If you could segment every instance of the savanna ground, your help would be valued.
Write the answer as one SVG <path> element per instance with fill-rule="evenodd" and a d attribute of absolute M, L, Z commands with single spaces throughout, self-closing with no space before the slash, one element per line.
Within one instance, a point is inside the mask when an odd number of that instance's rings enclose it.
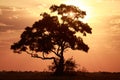
<path fill-rule="evenodd" d="M 92 73 L 86 72 L 78 72 L 68 73 L 62 76 L 53 76 L 53 73 L 49 72 L 15 72 L 11 71 L 7 72 L 6 71 L 2 71 L 1 73 L 0 71 L 0 80 L 120 80 L 120 72 L 118 73 L 101 72 L 96 72 Z"/>

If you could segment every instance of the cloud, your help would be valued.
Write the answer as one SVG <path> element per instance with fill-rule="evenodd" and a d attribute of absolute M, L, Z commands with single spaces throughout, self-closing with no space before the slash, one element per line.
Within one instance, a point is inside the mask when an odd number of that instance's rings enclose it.
<path fill-rule="evenodd" d="M 5 23 L 0 23 L 0 26 L 7 27 L 5 26 L 10 26 L 12 25 L 3 24 Z"/>
<path fill-rule="evenodd" d="M 108 25 L 104 27 L 106 27 L 106 31 L 107 35 L 104 37 L 106 37 L 106 41 L 108 46 L 112 48 L 111 49 L 117 50 L 120 46 L 119 42 L 120 44 L 120 15 L 115 15 L 113 16 L 112 16 L 105 20 L 107 21 L 104 23 Z"/>
<path fill-rule="evenodd" d="M 115 16 L 113 17 L 112 17 L 110 22 L 112 25 L 116 25 L 120 24 L 120 16 Z"/>
<path fill-rule="evenodd" d="M 0 5 L 0 9 L 7 11 L 17 11 L 25 9 L 23 8 L 10 6 L 4 6 Z"/>
<path fill-rule="evenodd" d="M 109 23 L 110 28 L 112 32 L 120 34 L 120 16 L 113 16 L 115 17 L 111 17 Z"/>
<path fill-rule="evenodd" d="M 18 7 L 4 6 L 0 6 L 0 10 L 2 14 L 3 17 L 8 17 L 6 18 L 10 17 L 16 17 L 16 15 L 18 19 L 20 17 L 21 18 L 25 17 L 23 18 L 28 17 L 33 17 L 31 11 L 30 13 L 31 9 L 33 12 L 37 12 L 35 11 L 34 11 L 30 8 L 22 8 Z M 13 18 L 13 19 L 14 19 L 15 18 Z"/>
<path fill-rule="evenodd" d="M 22 8 L 16 7 L 4 6 L 0 6 L 0 14 L 1 12 L 0 19 L 0 32 L 4 32 L 9 31 L 19 30 L 23 29 L 27 26 L 31 26 L 34 22 L 36 19 L 36 17 L 35 17 L 31 14 L 35 11 L 31 12 L 29 11 L 32 11 L 28 8 Z"/>
<path fill-rule="evenodd" d="M 40 3 L 36 3 L 32 5 L 32 7 L 39 8 L 50 8 L 47 6 L 51 5 L 47 3 L 48 4 Z"/>
<path fill-rule="evenodd" d="M 3 23 L 0 22 L 0 32 L 4 32 L 4 31 L 12 29 L 13 25 L 11 25 Z"/>
<path fill-rule="evenodd" d="M 2 15 L 2 10 L 0 8 L 0 15 Z"/>
<path fill-rule="evenodd" d="M 102 49 L 100 50 L 105 50 L 108 52 L 106 53 L 111 53 L 111 55 L 114 51 L 114 53 L 118 53 L 118 49 L 120 48 L 120 15 L 115 15 L 109 16 L 110 15 L 101 17 L 100 21 L 98 18 L 96 22 L 98 22 L 95 26 L 94 28 L 93 26 L 93 33 L 92 37 L 93 35 L 93 41 L 95 41 L 91 44 L 97 46 L 98 46 L 98 50 Z M 95 24 L 94 22 L 93 24 Z"/>
<path fill-rule="evenodd" d="M 1 12 L 3 17 L 7 17 L 11 16 L 20 15 L 24 13 L 25 14 L 27 12 L 26 9 L 15 7 L 4 6 L 0 6 Z"/>

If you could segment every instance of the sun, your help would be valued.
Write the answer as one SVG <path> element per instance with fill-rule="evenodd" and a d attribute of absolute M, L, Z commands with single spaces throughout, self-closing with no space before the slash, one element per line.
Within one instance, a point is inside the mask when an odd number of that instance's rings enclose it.
<path fill-rule="evenodd" d="M 90 21 L 91 16 L 89 15 L 91 15 L 91 11 L 90 7 L 89 7 L 82 2 L 80 1 L 82 0 L 66 0 L 64 3 L 68 5 L 73 5 L 78 7 L 82 10 L 87 12 L 86 13 L 87 15 L 82 19 L 80 20 L 82 21 L 86 23 L 86 22 Z"/>

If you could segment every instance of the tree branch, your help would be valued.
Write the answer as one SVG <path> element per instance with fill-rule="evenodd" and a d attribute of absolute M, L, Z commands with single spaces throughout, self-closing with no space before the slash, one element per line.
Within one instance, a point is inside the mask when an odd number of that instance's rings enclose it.
<path fill-rule="evenodd" d="M 33 53 L 34 52 L 29 53 L 31 52 L 25 51 L 27 54 L 32 55 Z"/>
<path fill-rule="evenodd" d="M 39 58 L 43 60 L 49 60 L 53 59 L 56 66 L 57 66 L 57 62 L 55 58 L 56 57 L 46 57 L 44 56 L 44 52 L 42 53 L 42 57 L 37 54 L 33 54 L 33 52 L 29 53 L 31 52 L 25 51 L 27 54 L 31 55 L 31 57 L 35 58 Z"/>
<path fill-rule="evenodd" d="M 60 56 L 60 55 L 54 51 L 52 49 L 51 51 L 57 55 L 59 58 Z"/>
<path fill-rule="evenodd" d="M 57 54 L 59 54 L 60 46 L 59 46 L 57 50 Z"/>

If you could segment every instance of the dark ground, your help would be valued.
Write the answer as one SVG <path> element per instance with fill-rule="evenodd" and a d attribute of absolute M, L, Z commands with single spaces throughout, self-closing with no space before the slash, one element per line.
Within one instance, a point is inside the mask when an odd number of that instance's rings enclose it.
<path fill-rule="evenodd" d="M 3 71 L 5 72 L 0 72 L 0 80 L 120 80 L 120 72 L 118 73 L 101 72 L 90 73 L 78 72 L 71 73 L 67 73 L 67 75 L 61 76 L 53 76 L 53 73 L 47 72 L 15 72 L 11 71 L 7 72 Z"/>

